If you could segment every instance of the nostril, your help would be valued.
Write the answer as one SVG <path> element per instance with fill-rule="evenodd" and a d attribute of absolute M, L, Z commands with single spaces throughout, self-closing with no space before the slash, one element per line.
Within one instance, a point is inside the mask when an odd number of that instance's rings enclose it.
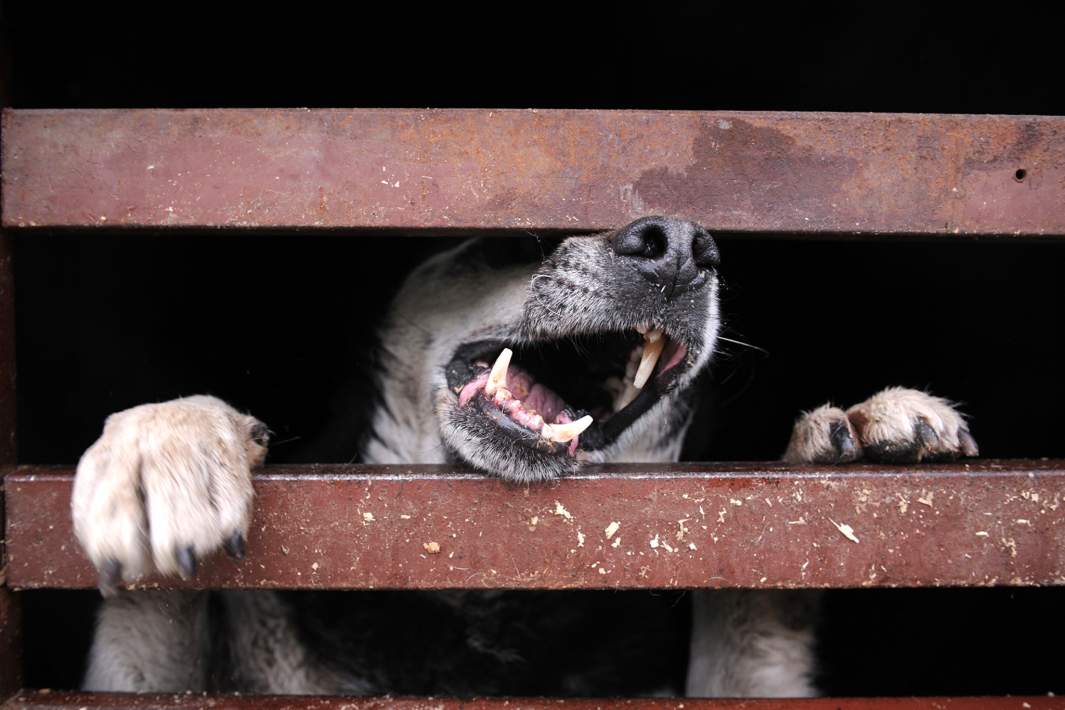
<path fill-rule="evenodd" d="M 661 259 L 667 253 L 669 246 L 669 238 L 664 226 L 653 222 L 649 223 L 636 224 L 619 234 L 614 243 L 614 251 L 620 255 L 639 257 L 651 260 Z"/>
<path fill-rule="evenodd" d="M 654 224 L 649 224 L 644 227 L 640 235 L 643 242 L 643 248 L 640 255 L 649 259 L 656 260 L 664 256 L 668 249 L 668 237 L 665 231 L 660 225 Z"/>
<path fill-rule="evenodd" d="M 693 259 L 700 268 L 717 268 L 720 263 L 720 255 L 718 251 L 716 243 L 708 232 L 700 228 L 696 230 L 691 246 Z"/>

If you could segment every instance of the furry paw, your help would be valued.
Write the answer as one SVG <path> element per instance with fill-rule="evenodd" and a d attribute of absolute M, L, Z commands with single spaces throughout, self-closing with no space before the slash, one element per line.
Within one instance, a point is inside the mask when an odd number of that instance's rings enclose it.
<path fill-rule="evenodd" d="M 978 447 L 962 417 L 948 401 L 917 390 L 890 387 L 846 411 L 827 405 L 802 415 L 796 424 L 783 460 L 793 463 L 846 463 L 862 458 L 873 461 L 900 463 L 945 460 L 978 455 Z"/>
<path fill-rule="evenodd" d="M 189 577 L 194 576 L 198 560 L 223 546 L 233 557 L 243 558 L 253 493 L 250 469 L 264 460 L 269 432 L 262 423 L 213 397 L 197 396 L 156 404 L 143 405 L 109 416 L 101 437 L 85 453 L 78 464 L 72 498 L 72 511 L 75 535 L 99 574 L 101 592 L 112 594 L 120 581 L 133 581 L 152 571 Z"/>
<path fill-rule="evenodd" d="M 802 414 L 793 429 L 792 435 L 782 460 L 791 463 L 843 464 L 858 460 L 862 454 L 858 437 L 844 411 L 831 405 L 825 405 L 810 412 Z"/>

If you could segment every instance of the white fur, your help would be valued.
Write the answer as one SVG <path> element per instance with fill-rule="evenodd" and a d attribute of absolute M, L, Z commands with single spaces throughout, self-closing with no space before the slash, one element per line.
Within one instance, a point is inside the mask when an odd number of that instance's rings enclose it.
<path fill-rule="evenodd" d="M 128 582 L 154 570 L 167 574 L 178 574 L 177 550 L 191 546 L 199 557 L 210 554 L 235 532 L 246 534 L 250 520 L 252 492 L 250 468 L 262 461 L 266 451 L 251 440 L 250 431 L 259 422 L 213 397 L 199 396 L 132 408 L 109 417 L 99 440 L 85 452 L 78 466 L 72 496 L 72 513 L 76 537 L 92 563 L 100 570 L 112 560 L 122 565 L 123 578 Z"/>
<path fill-rule="evenodd" d="M 693 629 L 686 694 L 695 697 L 810 697 L 816 695 L 812 676 L 815 666 L 813 626 L 817 592 L 712 590 L 693 591 Z"/>

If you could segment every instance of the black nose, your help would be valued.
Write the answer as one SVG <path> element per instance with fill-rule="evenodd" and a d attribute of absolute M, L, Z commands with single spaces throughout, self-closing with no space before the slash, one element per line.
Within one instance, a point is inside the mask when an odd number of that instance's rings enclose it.
<path fill-rule="evenodd" d="M 640 219 L 623 228 L 610 238 L 615 253 L 630 260 L 642 276 L 656 286 L 663 288 L 666 296 L 670 297 L 701 286 L 705 283 L 709 270 L 717 268 L 720 258 L 716 243 L 707 231 L 698 225 L 688 221 L 656 216 Z"/>

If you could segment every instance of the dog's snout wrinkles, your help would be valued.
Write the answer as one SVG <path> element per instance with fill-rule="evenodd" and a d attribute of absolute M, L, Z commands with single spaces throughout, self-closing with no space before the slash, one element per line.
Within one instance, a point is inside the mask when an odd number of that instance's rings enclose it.
<path fill-rule="evenodd" d="M 720 260 L 716 244 L 710 234 L 697 224 L 684 220 L 655 216 L 642 218 L 619 230 L 610 240 L 615 253 L 630 260 L 639 273 L 655 286 L 661 288 L 668 298 L 701 286 L 706 282 L 708 270 L 716 268 Z"/>

